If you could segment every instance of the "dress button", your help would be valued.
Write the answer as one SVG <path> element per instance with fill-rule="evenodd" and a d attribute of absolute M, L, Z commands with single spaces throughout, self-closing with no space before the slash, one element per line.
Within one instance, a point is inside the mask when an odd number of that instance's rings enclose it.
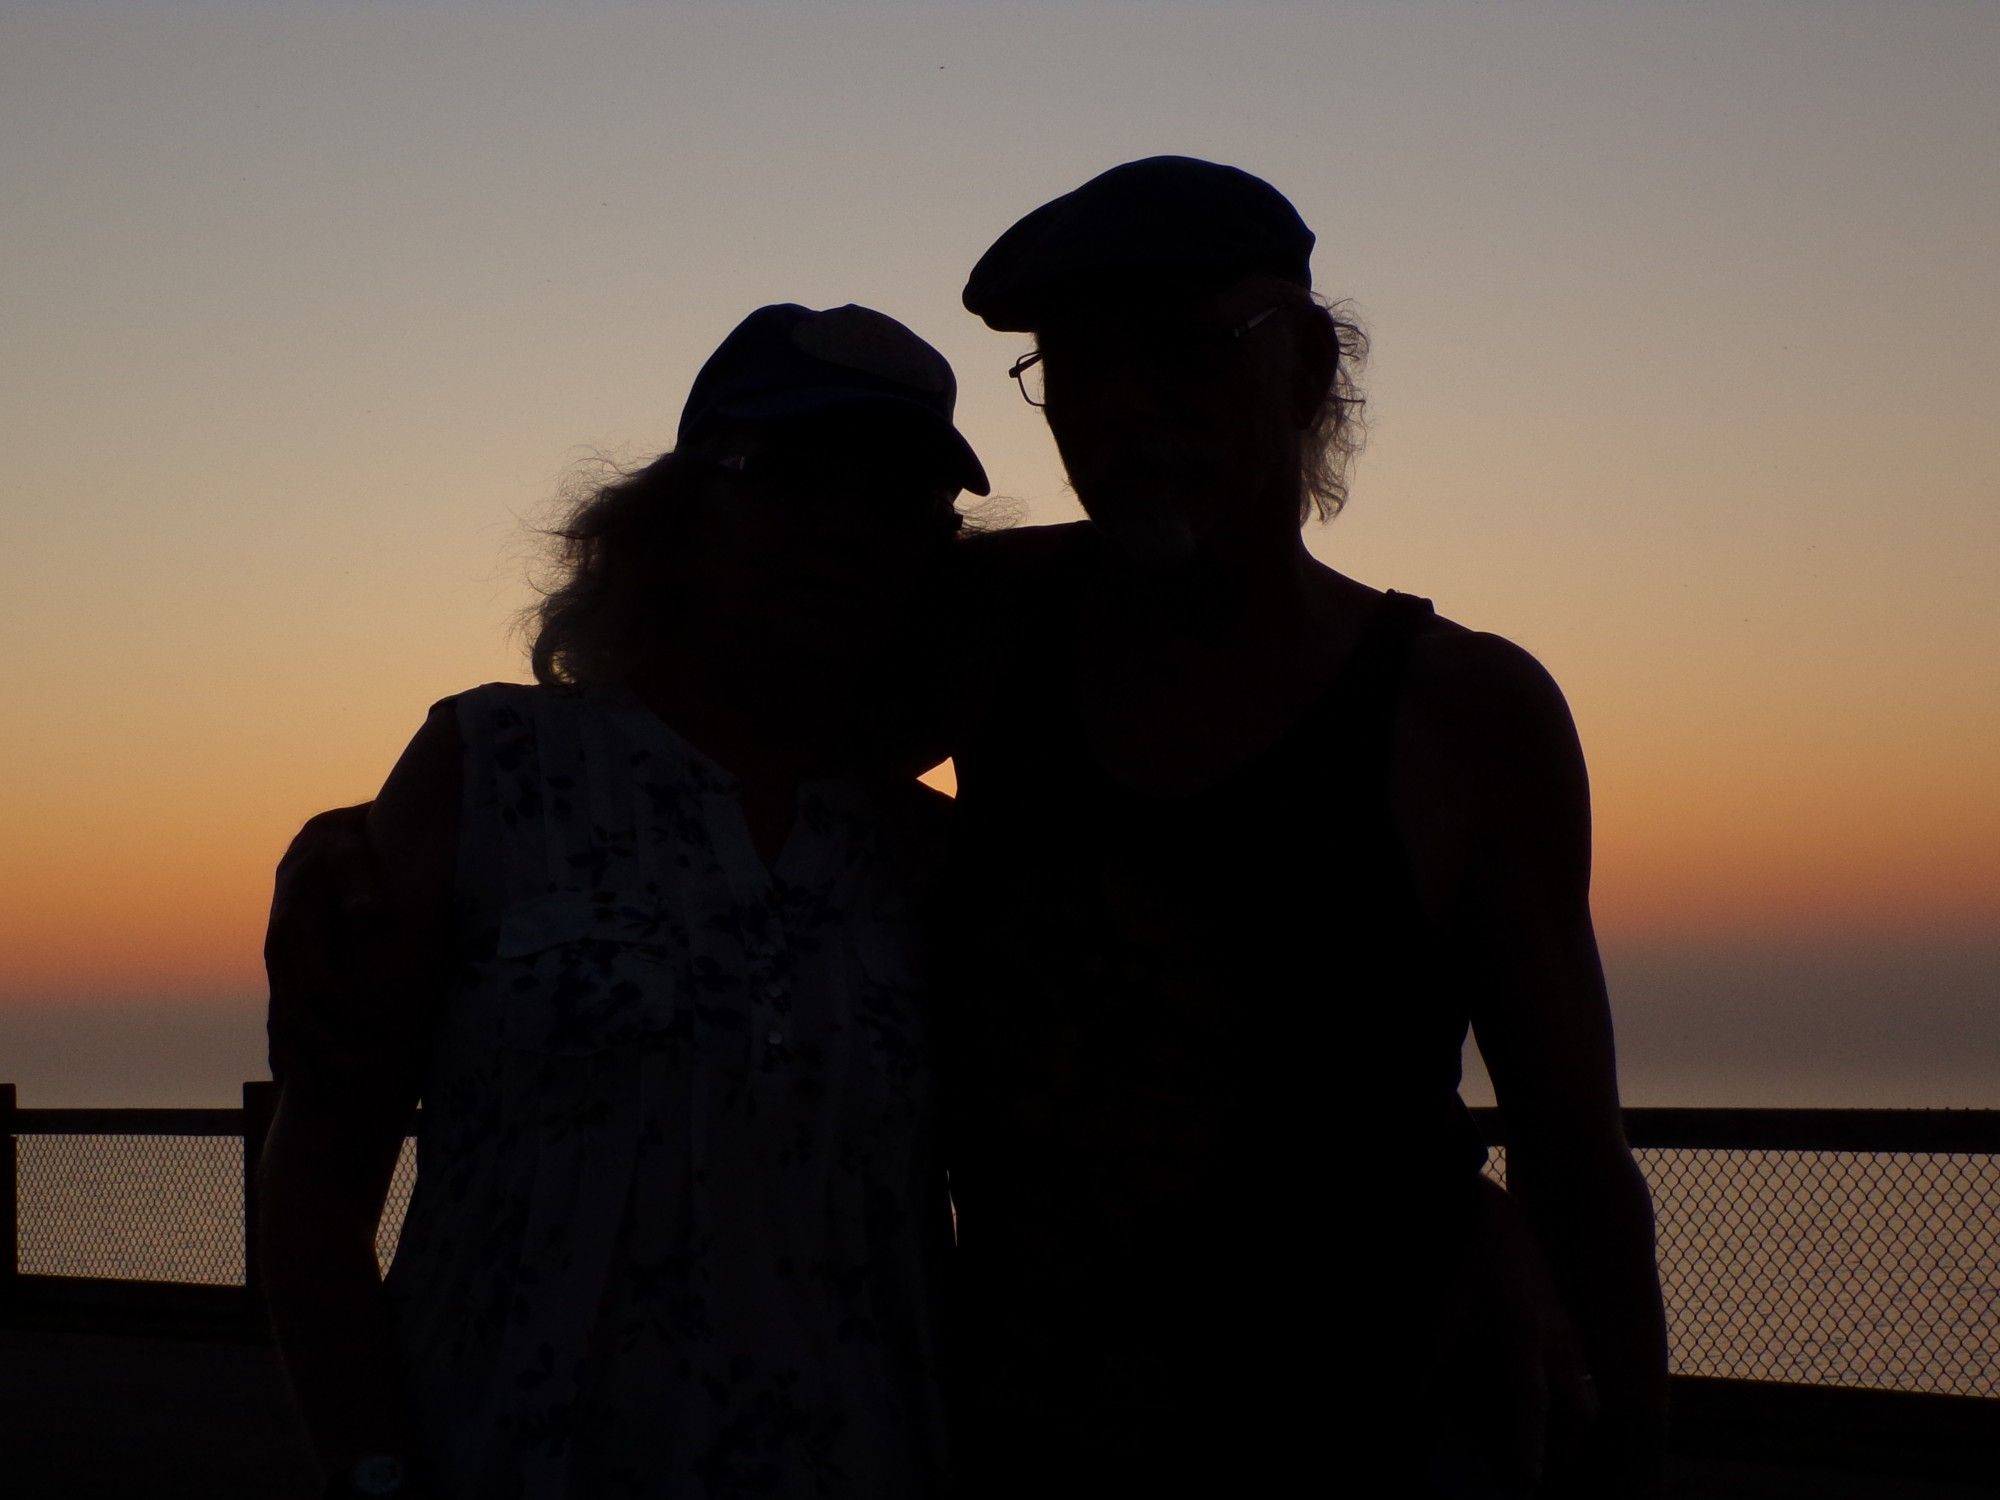
<path fill-rule="evenodd" d="M 781 1032 L 774 1030 L 767 1033 L 767 1044 L 773 1047 L 781 1046 L 783 1042 L 783 1036 Z"/>

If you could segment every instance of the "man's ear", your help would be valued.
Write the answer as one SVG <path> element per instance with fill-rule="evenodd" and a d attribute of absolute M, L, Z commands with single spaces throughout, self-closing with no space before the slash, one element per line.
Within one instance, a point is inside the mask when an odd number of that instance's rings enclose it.
<path fill-rule="evenodd" d="M 1295 428 L 1302 431 L 1311 427 L 1334 384 L 1339 359 L 1339 343 L 1331 315 L 1316 303 L 1297 308 L 1290 320 L 1294 355 L 1291 397 L 1291 414 Z"/>

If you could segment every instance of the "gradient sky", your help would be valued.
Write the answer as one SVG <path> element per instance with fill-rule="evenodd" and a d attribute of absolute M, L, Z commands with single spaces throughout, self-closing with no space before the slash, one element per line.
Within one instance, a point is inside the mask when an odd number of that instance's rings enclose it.
<path fill-rule="evenodd" d="M 988 332 L 957 305 L 965 269 L 1018 214 L 1119 160 L 1172 150 L 1238 163 L 1278 183 L 1319 233 L 1319 288 L 1353 300 L 1377 345 L 1366 380 L 1373 430 L 1348 513 L 1311 539 L 1329 563 L 1528 645 L 1565 684 L 1594 769 L 1599 913 L 1632 1074 L 1656 1096 L 1753 1087 L 1760 1047 L 1833 1026 L 1846 1041 L 1784 1087 L 1807 1093 L 1898 1039 L 1898 1079 L 1954 1079 L 1933 1102 L 2000 1104 L 2000 619 L 1993 578 L 2000 561 L 2000 7 L 1961 5 L 875 5 L 830 3 L 663 7 L 0 5 L 0 662 L 0 1079 L 9 1076 L 7 1017 L 142 1004 L 252 1016 L 270 866 L 304 814 L 369 795 L 434 697 L 526 672 L 507 620 L 527 599 L 525 531 L 568 466 L 595 448 L 638 457 L 666 445 L 693 369 L 745 310 L 771 300 L 879 305 L 939 344 L 961 373 L 961 425 L 1031 521 L 1074 516 L 1047 434 L 1002 373 L 1022 341 Z"/>

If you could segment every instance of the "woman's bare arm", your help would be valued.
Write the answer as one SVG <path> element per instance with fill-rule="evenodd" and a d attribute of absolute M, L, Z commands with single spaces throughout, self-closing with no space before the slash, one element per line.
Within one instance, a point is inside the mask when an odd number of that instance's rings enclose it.
<path fill-rule="evenodd" d="M 1450 629 L 1424 639 L 1413 675 L 1405 784 L 1397 800 L 1412 809 L 1413 855 L 1458 982 L 1469 999 L 1473 1028 L 1505 1121 L 1509 1191 L 1526 1213 L 1580 1336 L 1602 1405 L 1591 1455 L 1599 1494 L 1645 1496 L 1661 1492 L 1666 1398 L 1666 1344 L 1649 1192 L 1624 1139 L 1608 1001 L 1588 906 L 1591 834 L 1587 774 L 1571 717 L 1557 685 L 1531 656 L 1502 639 Z"/>
<path fill-rule="evenodd" d="M 354 912 L 322 863 L 307 859 L 282 872 L 267 955 L 275 1013 L 294 1000 L 286 990 L 306 968 L 323 997 L 317 1026 L 287 1030 L 294 1053 L 280 1078 L 280 1099 L 259 1165 L 261 1249 L 267 1307 L 309 1433 L 325 1469 L 339 1473 L 364 1453 L 414 1454 L 416 1448 L 392 1328 L 375 1258 L 375 1230 L 416 1099 L 432 1017 L 449 975 L 460 760 L 459 739 L 450 706 L 440 705 L 418 732 L 365 817 L 381 911 Z"/>

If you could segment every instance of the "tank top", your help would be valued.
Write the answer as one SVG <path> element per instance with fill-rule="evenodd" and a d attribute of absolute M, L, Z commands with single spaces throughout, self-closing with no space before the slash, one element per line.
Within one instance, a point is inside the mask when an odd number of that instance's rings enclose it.
<path fill-rule="evenodd" d="M 948 1245 L 949 1219 L 932 1117 L 925 995 L 910 915 L 932 836 L 924 788 L 832 780 L 804 785 L 792 838 L 768 870 L 751 843 L 730 776 L 629 695 L 490 684 L 454 700 L 465 751 L 458 880 L 460 960 L 425 1076 L 417 1185 L 387 1282 L 428 1477 L 450 1500 L 934 1496 L 944 1467 L 934 1339 L 937 1255 Z"/>
<path fill-rule="evenodd" d="M 1457 1093 L 1467 1008 L 1443 981 L 1390 807 L 1392 731 L 1410 642 L 1433 618 L 1428 600 L 1388 594 L 1333 682 L 1276 742 L 1212 785 L 1185 797 L 1143 796 L 1096 767 L 1072 702 L 1024 680 L 1004 695 L 987 733 L 960 753 L 951 1046 L 952 1183 L 960 1234 L 955 1361 L 960 1460 L 976 1494 L 1218 1485 L 1217 1493 L 1315 1471 L 1343 1443 L 1379 1444 L 1425 1362 L 1427 1302 L 1466 1238 L 1485 1152 Z"/>

